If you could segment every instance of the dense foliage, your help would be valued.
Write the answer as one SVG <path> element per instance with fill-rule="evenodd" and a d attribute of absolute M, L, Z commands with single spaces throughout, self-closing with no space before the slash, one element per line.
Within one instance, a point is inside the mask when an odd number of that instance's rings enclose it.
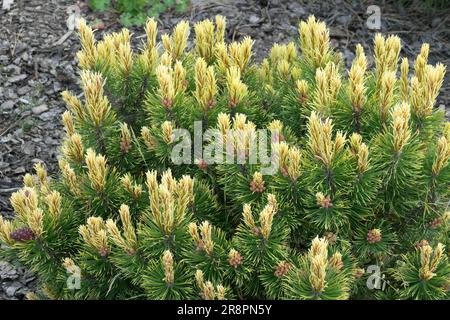
<path fill-rule="evenodd" d="M 374 42 L 374 66 L 370 69 L 364 48 L 358 44 L 351 70 L 345 71 L 341 56 L 331 49 L 326 25 L 312 17 L 299 24 L 299 44 L 274 44 L 269 56 L 259 64 L 252 62 L 252 40 L 247 37 L 238 42 L 225 43 L 225 19 L 218 15 L 214 21 L 206 20 L 195 24 L 191 51 L 188 22 L 181 22 L 157 44 L 157 23 L 151 18 L 146 25 L 147 40 L 140 52 L 132 52 L 129 32 L 125 29 L 96 42 L 92 31 L 82 19 L 79 26 L 82 49 L 78 55 L 84 100 L 67 91 L 62 95 L 69 109 L 62 115 L 67 134 L 61 148 L 60 175 L 50 178 L 42 165 L 36 165 L 36 175 L 25 174 L 24 187 L 11 196 L 16 218 L 11 221 L 0 219 L 1 255 L 18 260 L 38 275 L 43 289 L 29 298 L 88 299 L 244 299 L 253 298 L 290 299 L 345 299 L 354 298 L 401 299 L 449 299 L 450 269 L 448 259 L 449 227 L 450 125 L 434 106 L 446 72 L 443 64 L 428 65 L 429 46 L 425 43 L 410 69 L 408 58 L 403 58 L 399 67 L 401 45 L 399 37 L 376 35 Z M 201 133 L 214 128 L 219 141 L 225 141 L 227 147 L 215 148 L 210 159 L 205 151 L 189 144 L 200 123 Z M 267 156 L 258 153 L 257 161 L 251 161 L 253 147 L 265 145 L 256 133 L 267 128 L 273 141 L 267 143 Z M 189 154 L 182 162 L 173 161 L 175 148 Z M 268 175 L 263 158 L 278 165 Z M 203 136 L 203 146 L 213 146 L 213 139 Z M 175 134 L 184 128 L 188 136 Z M 219 161 L 231 156 L 232 162 Z"/>

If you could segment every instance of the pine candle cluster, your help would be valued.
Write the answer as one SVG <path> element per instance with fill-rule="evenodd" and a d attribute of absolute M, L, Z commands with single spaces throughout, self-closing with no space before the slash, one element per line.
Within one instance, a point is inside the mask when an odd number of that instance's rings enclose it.
<path fill-rule="evenodd" d="M 50 178 L 42 165 L 35 165 L 35 174 L 24 175 L 24 187 L 12 195 L 11 202 L 16 213 L 15 220 L 0 219 L 1 256 L 18 260 L 38 275 L 41 286 L 29 299 L 360 299 L 448 299 L 450 286 L 449 237 L 450 125 L 434 106 L 446 69 L 442 64 L 428 65 L 429 45 L 424 44 L 415 61 L 400 60 L 401 44 L 399 37 L 376 35 L 374 42 L 374 65 L 370 67 L 364 48 L 359 44 L 350 71 L 344 69 L 341 55 L 331 49 L 328 28 L 313 17 L 299 23 L 299 43 L 274 44 L 268 57 L 258 64 L 253 62 L 252 41 L 248 36 L 237 42 L 226 43 L 226 18 L 220 17 L 195 23 L 191 46 L 189 22 L 180 22 L 170 34 L 163 34 L 159 44 L 156 20 L 150 19 L 145 26 L 146 40 L 139 52 L 132 51 L 127 28 L 96 41 L 93 30 L 82 19 L 78 27 L 82 48 L 78 54 L 83 100 L 66 91 L 62 96 L 69 109 L 61 117 L 67 133 L 61 147 L 60 174 Z M 234 154 L 231 162 L 211 162 L 195 149 L 189 163 L 173 163 L 173 149 L 187 142 L 175 134 L 181 129 L 193 134 L 199 122 L 203 134 L 212 128 L 227 147 L 212 152 L 218 160 Z M 278 139 L 269 143 L 269 160 L 278 163 L 275 171 L 265 175 L 261 161 L 249 161 L 261 128 L 273 133 Z M 377 290 L 369 285 L 372 266 L 378 267 L 389 285 Z M 79 286 L 68 285 L 77 276 Z"/>

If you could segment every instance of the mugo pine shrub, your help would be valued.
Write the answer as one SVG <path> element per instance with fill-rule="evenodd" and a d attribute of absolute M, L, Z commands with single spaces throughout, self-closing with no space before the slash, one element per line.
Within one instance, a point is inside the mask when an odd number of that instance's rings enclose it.
<path fill-rule="evenodd" d="M 18 260 L 38 275 L 42 289 L 29 298 L 80 299 L 335 299 L 366 298 L 391 299 L 449 299 L 450 269 L 448 259 L 449 229 L 450 125 L 434 106 L 446 72 L 443 64 L 428 65 L 429 44 L 424 44 L 412 68 L 405 57 L 399 64 L 401 46 L 399 37 L 376 35 L 374 42 L 374 66 L 370 69 L 362 45 L 357 45 L 355 58 L 349 71 L 344 70 L 341 56 L 332 50 L 326 25 L 312 17 L 299 24 L 299 43 L 274 44 L 269 56 L 259 64 L 252 63 L 252 40 L 246 36 L 239 42 L 225 43 L 225 19 L 218 15 L 214 21 L 207 20 L 194 24 L 193 49 L 189 50 L 189 23 L 181 22 L 157 44 L 157 23 L 151 18 L 144 27 L 148 38 L 141 51 L 133 52 L 130 46 L 131 34 L 125 29 L 96 42 L 92 31 L 82 19 L 79 26 L 82 49 L 78 54 L 83 100 L 66 91 L 62 96 L 68 107 L 62 118 L 67 134 L 61 148 L 60 175 L 50 178 L 42 165 L 35 165 L 35 175 L 25 174 L 24 187 L 10 197 L 17 216 L 13 221 L 0 219 L 1 255 Z"/>

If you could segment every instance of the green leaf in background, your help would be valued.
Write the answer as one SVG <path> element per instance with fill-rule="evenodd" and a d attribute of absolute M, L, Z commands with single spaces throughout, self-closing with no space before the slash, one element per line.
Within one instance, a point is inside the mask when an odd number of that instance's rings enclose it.
<path fill-rule="evenodd" d="M 139 14 L 143 12 L 148 3 L 148 0 L 132 0 L 134 1 L 126 0 L 119 0 L 118 2 L 119 10 L 123 12 L 126 12 L 134 14 Z"/>
<path fill-rule="evenodd" d="M 185 12 L 188 10 L 189 5 L 189 1 L 187 0 L 183 0 L 176 3 L 175 8 L 176 11 L 180 13 Z"/>
<path fill-rule="evenodd" d="M 125 26 L 140 25 L 144 24 L 148 16 L 153 17 L 159 17 L 164 12 L 170 9 L 174 9 L 178 12 L 185 12 L 188 8 L 189 0 L 118 0 L 114 1 L 108 0 L 89 0 L 88 3 L 90 8 L 95 11 L 103 11 L 112 6 L 120 12 L 120 22 Z"/>
<path fill-rule="evenodd" d="M 88 4 L 91 9 L 97 11 L 102 11 L 106 10 L 109 6 L 111 1 L 109 0 L 89 0 Z"/>
<path fill-rule="evenodd" d="M 126 12 L 121 14 L 120 19 L 121 24 L 125 26 L 125 27 L 129 27 L 134 25 L 138 26 L 144 24 L 147 18 L 147 15 L 144 13 L 133 15 L 132 13 Z"/>
<path fill-rule="evenodd" d="M 169 8 L 173 7 L 173 6 L 176 4 L 174 0 L 163 0 L 164 5 Z"/>
<path fill-rule="evenodd" d="M 148 16 L 153 17 L 157 17 L 166 10 L 165 6 L 161 3 L 151 4 L 150 6 L 147 13 L 148 13 Z"/>

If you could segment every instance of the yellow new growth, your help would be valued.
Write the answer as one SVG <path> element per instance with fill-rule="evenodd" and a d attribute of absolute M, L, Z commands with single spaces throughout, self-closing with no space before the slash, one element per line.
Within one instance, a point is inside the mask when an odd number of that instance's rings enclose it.
<path fill-rule="evenodd" d="M 82 163 L 84 159 L 84 147 L 83 147 L 81 135 L 77 134 L 79 133 L 74 133 L 64 141 L 61 151 L 66 159 L 71 161 L 75 163 Z"/>
<path fill-rule="evenodd" d="M 225 299 L 225 295 L 226 291 L 224 286 L 218 284 L 215 289 L 214 286 L 210 281 L 206 281 L 205 282 L 203 273 L 201 270 L 197 270 L 195 274 L 195 278 L 196 282 L 197 285 L 200 290 L 200 296 L 205 300 L 213 300 L 217 298 L 217 299 L 221 300 Z"/>
<path fill-rule="evenodd" d="M 165 143 L 169 144 L 173 142 L 173 127 L 171 122 L 170 121 L 166 121 L 162 123 L 161 128 L 163 136 L 163 139 Z"/>
<path fill-rule="evenodd" d="M 356 133 L 353 133 L 350 137 L 350 143 L 351 149 L 353 156 L 357 159 L 357 163 L 358 169 L 359 174 L 362 174 L 368 170 L 369 164 L 368 158 L 369 152 L 368 148 L 366 144 L 362 142 L 362 136 Z"/>
<path fill-rule="evenodd" d="M 401 97 L 403 101 L 408 101 L 409 85 L 409 63 L 408 58 L 404 57 L 406 58 L 402 58 L 401 67 L 401 85 L 400 89 Z"/>
<path fill-rule="evenodd" d="M 396 152 L 400 152 L 404 146 L 408 143 L 411 137 L 411 131 L 409 127 L 410 111 L 410 107 L 408 103 L 402 102 L 395 107 L 392 113 L 393 123 L 392 121 L 393 137 L 393 147 Z"/>
<path fill-rule="evenodd" d="M 64 101 L 68 107 L 69 109 L 79 120 L 83 118 L 84 114 L 84 113 L 81 101 L 74 95 L 68 91 L 63 91 L 61 95 Z"/>
<path fill-rule="evenodd" d="M 222 43 L 225 41 L 226 23 L 226 17 L 220 15 L 216 15 L 215 19 L 216 27 L 216 42 L 218 43 Z"/>
<path fill-rule="evenodd" d="M 197 250 L 204 250 L 210 256 L 213 252 L 214 247 L 214 243 L 212 239 L 212 226 L 208 221 L 204 221 L 198 227 L 196 223 L 190 223 L 188 226 L 188 230 L 195 243 Z"/>
<path fill-rule="evenodd" d="M 216 102 L 215 97 L 217 93 L 217 88 L 214 67 L 212 66 L 207 67 L 206 61 L 202 58 L 198 58 L 195 67 L 195 79 L 196 87 L 195 96 L 198 102 L 202 108 L 204 112 L 213 107 Z"/>
<path fill-rule="evenodd" d="M 244 222 L 249 228 L 254 230 L 256 227 L 256 226 L 251 209 L 251 206 L 248 204 L 244 204 L 243 209 L 243 220 Z"/>
<path fill-rule="evenodd" d="M 182 21 L 176 25 L 173 32 L 171 36 L 167 35 L 162 35 L 162 42 L 165 49 L 171 56 L 173 60 L 181 60 L 187 45 L 187 41 L 189 34 L 189 23 L 186 21 Z"/>
<path fill-rule="evenodd" d="M 383 80 L 385 72 L 393 72 L 395 78 L 395 72 L 397 71 L 398 63 L 399 56 L 401 48 L 401 39 L 397 36 L 390 36 L 386 38 L 380 34 L 376 34 L 374 41 L 375 64 L 376 66 L 377 88 L 381 88 L 380 87 Z"/>
<path fill-rule="evenodd" d="M 105 187 L 108 168 L 106 162 L 106 158 L 102 155 L 97 155 L 92 148 L 88 148 L 85 159 L 88 170 L 88 176 L 90 180 L 92 188 L 98 192 L 103 192 Z"/>
<path fill-rule="evenodd" d="M 273 218 L 275 213 L 274 209 L 272 205 L 268 204 L 264 208 L 260 213 L 259 220 L 260 226 L 260 230 L 261 234 L 264 239 L 268 239 L 270 235 L 272 228 Z"/>
<path fill-rule="evenodd" d="M 329 40 L 329 32 L 324 22 L 318 22 L 314 16 L 310 16 L 306 22 L 304 21 L 300 22 L 299 28 L 300 40 L 300 45 L 301 51 L 306 61 L 314 66 L 315 68 L 322 67 L 329 61 L 331 56 Z"/>
<path fill-rule="evenodd" d="M 101 74 L 88 71 L 82 71 L 81 78 L 86 104 L 87 113 L 89 117 L 94 123 L 98 128 L 103 123 L 110 111 L 110 106 L 109 102 L 107 98 L 104 94 L 104 81 Z"/>
<path fill-rule="evenodd" d="M 173 70 L 169 67 L 165 65 L 161 64 L 156 69 L 156 74 L 159 86 L 159 94 L 161 98 L 163 105 L 167 108 L 171 108 L 176 94 L 174 82 L 173 77 Z"/>
<path fill-rule="evenodd" d="M 345 137 L 343 133 L 339 131 L 336 133 L 335 140 L 332 139 L 332 130 L 333 126 L 331 121 L 328 117 L 325 121 L 320 120 L 316 113 L 312 112 L 309 120 L 308 127 L 309 141 L 308 143 L 316 159 L 320 161 L 328 168 L 330 167 L 333 161 L 345 145 Z"/>
<path fill-rule="evenodd" d="M 12 207 L 19 217 L 20 221 L 26 222 L 29 215 L 38 209 L 38 196 L 34 188 L 24 187 L 18 191 L 13 193 L 10 199 Z"/>
<path fill-rule="evenodd" d="M 82 48 L 77 54 L 78 59 L 80 63 L 80 65 L 83 69 L 87 69 L 92 68 L 95 64 L 96 60 L 96 56 L 95 39 L 94 34 L 92 28 L 89 27 L 84 19 L 78 19 L 78 27 Z"/>
<path fill-rule="evenodd" d="M 174 68 L 173 75 L 174 85 L 174 89 L 176 94 L 183 92 L 184 92 L 187 86 L 186 79 L 186 71 L 181 62 L 182 61 L 176 61 Z"/>
<path fill-rule="evenodd" d="M 65 160 L 61 159 L 60 158 L 59 165 L 62 175 L 68 186 L 70 191 L 75 195 L 77 196 L 81 194 L 81 191 L 79 181 L 74 171 L 71 167 Z"/>
<path fill-rule="evenodd" d="M 132 195 L 135 200 L 139 199 L 142 193 L 142 186 L 138 184 L 135 183 L 133 184 L 131 176 L 129 173 L 126 173 L 121 179 L 121 181 L 126 190 Z"/>
<path fill-rule="evenodd" d="M 446 68 L 443 64 L 438 64 L 434 67 L 430 65 L 424 66 L 420 73 L 416 71 L 416 75 L 412 77 L 410 87 L 409 89 L 411 101 L 411 106 L 412 112 L 420 118 L 425 118 L 432 114 L 434 105 L 437 97 L 442 86 L 444 77 L 446 72 Z"/>
<path fill-rule="evenodd" d="M 11 237 L 11 233 L 13 232 L 13 224 L 11 221 L 7 220 L 0 216 L 0 240 L 4 243 L 9 245 L 13 244 L 14 241 L 13 240 Z"/>
<path fill-rule="evenodd" d="M 264 239 L 268 240 L 272 231 L 274 214 L 276 214 L 278 205 L 275 196 L 272 194 L 268 194 L 268 203 L 262 210 L 259 215 L 259 219 L 258 221 L 259 227 L 257 226 L 252 213 L 250 204 L 244 204 L 243 211 L 243 221 L 245 225 L 249 228 L 252 233 Z"/>
<path fill-rule="evenodd" d="M 214 25 L 212 21 L 208 19 L 196 23 L 194 26 L 195 36 L 195 47 L 196 51 L 199 55 L 201 57 L 207 61 L 211 61 L 214 57 L 215 36 L 214 31 Z"/>
<path fill-rule="evenodd" d="M 227 70 L 226 81 L 226 85 L 228 93 L 228 98 L 229 104 L 231 108 L 235 108 L 242 100 L 248 93 L 248 89 L 246 85 L 241 81 L 241 73 L 239 68 L 235 67 L 231 67 Z"/>
<path fill-rule="evenodd" d="M 449 164 L 450 154 L 450 147 L 449 140 L 444 136 L 443 136 L 439 138 L 437 146 L 436 157 L 432 166 L 432 172 L 433 176 L 437 176 L 441 171 L 444 168 Z"/>
<path fill-rule="evenodd" d="M 79 232 L 83 239 L 86 244 L 96 251 L 102 256 L 106 256 L 109 252 L 108 238 L 107 233 L 107 228 L 105 223 L 101 217 L 88 217 L 86 225 L 79 226 Z"/>
<path fill-rule="evenodd" d="M 317 110 L 323 113 L 327 113 L 332 105 L 336 101 L 341 85 L 341 77 L 338 71 L 337 67 L 334 63 L 330 62 L 323 68 L 317 68 L 315 77 L 316 81 L 316 88 L 314 100 Z"/>
<path fill-rule="evenodd" d="M 147 48 L 155 48 L 156 46 L 156 39 L 158 31 L 157 27 L 157 23 L 154 18 L 149 18 L 146 23 L 145 30 L 147 38 Z"/>
<path fill-rule="evenodd" d="M 430 245 L 425 245 L 420 248 L 421 262 L 421 266 L 419 270 L 419 275 L 421 279 L 426 281 L 432 279 L 436 275 L 435 272 L 445 253 L 444 248 L 444 244 L 438 243 L 433 253 L 433 249 Z"/>
<path fill-rule="evenodd" d="M 153 150 L 154 149 L 156 145 L 156 141 L 154 137 L 152 136 L 150 131 L 149 128 L 144 126 L 144 127 L 141 128 L 141 136 L 145 144 L 148 148 L 149 150 Z"/>
<path fill-rule="evenodd" d="M 164 280 L 165 281 L 167 285 L 172 285 L 174 282 L 174 264 L 173 257 L 172 253 L 168 250 L 165 250 L 162 259 L 162 263 L 165 275 Z"/>
<path fill-rule="evenodd" d="M 388 71 L 382 74 L 382 75 L 379 93 L 379 99 L 380 107 L 379 107 L 381 118 L 382 123 L 386 123 L 388 115 L 394 99 L 394 90 L 396 82 L 396 76 L 394 71 Z"/>
<path fill-rule="evenodd" d="M 367 62 L 362 46 L 358 43 L 356 50 L 356 56 L 348 73 L 349 79 L 349 83 L 347 91 L 351 103 L 355 113 L 360 113 L 366 101 L 366 97 L 365 95 L 366 91 L 365 82 L 365 74 L 367 66 Z"/>
<path fill-rule="evenodd" d="M 194 201 L 193 194 L 193 190 L 194 180 L 188 176 L 184 176 L 178 181 L 173 178 L 170 169 L 163 173 L 160 184 L 158 184 L 156 171 L 146 172 L 147 186 L 149 190 L 150 205 L 151 211 L 151 216 L 155 223 L 167 234 L 171 234 L 173 230 L 183 222 L 186 214 L 187 207 Z"/>
<path fill-rule="evenodd" d="M 50 216 L 56 221 L 57 219 L 58 221 L 61 211 L 61 202 L 62 198 L 61 195 L 58 191 L 52 191 L 52 192 L 48 194 L 45 198 L 48 208 Z"/>
<path fill-rule="evenodd" d="M 71 112 L 69 111 L 65 111 L 62 116 L 62 121 L 66 131 L 67 136 L 70 136 L 74 134 L 75 132 L 73 117 Z"/>
<path fill-rule="evenodd" d="M 120 208 L 119 213 L 123 228 L 124 232 L 124 236 L 123 237 L 116 224 L 111 218 L 106 221 L 106 227 L 109 236 L 115 244 L 121 248 L 129 254 L 132 254 L 136 252 L 138 247 L 138 243 L 136 234 L 131 217 L 128 205 L 122 204 Z"/>
<path fill-rule="evenodd" d="M 312 244 L 308 254 L 310 263 L 310 271 L 309 280 L 313 288 L 316 293 L 322 293 L 326 286 L 326 271 L 328 263 L 328 242 L 324 238 L 320 238 L 316 237 L 312 242 Z"/>
<path fill-rule="evenodd" d="M 228 47 L 229 55 L 231 63 L 231 66 L 238 67 L 240 72 L 244 73 L 245 70 L 248 65 L 253 54 L 252 49 L 254 42 L 250 37 L 245 37 L 240 43 L 236 42 L 232 42 Z"/>

